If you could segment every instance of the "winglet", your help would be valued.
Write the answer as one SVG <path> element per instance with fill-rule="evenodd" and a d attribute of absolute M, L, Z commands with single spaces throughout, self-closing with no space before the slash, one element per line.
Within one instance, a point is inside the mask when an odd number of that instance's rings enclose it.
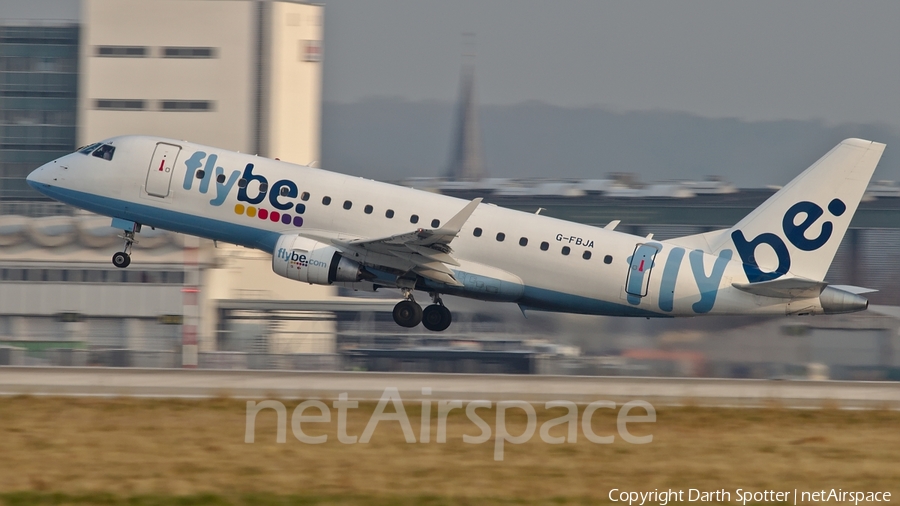
<path fill-rule="evenodd" d="M 442 227 L 434 232 L 439 235 L 449 235 L 456 236 L 477 207 L 481 203 L 483 199 L 479 197 L 473 200 L 454 216 Z"/>

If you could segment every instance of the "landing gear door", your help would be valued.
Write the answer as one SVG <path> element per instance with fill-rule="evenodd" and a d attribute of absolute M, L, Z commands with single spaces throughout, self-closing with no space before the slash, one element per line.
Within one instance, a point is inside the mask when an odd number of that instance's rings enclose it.
<path fill-rule="evenodd" d="M 653 267 L 655 257 L 659 250 L 658 246 L 653 244 L 638 244 L 635 249 L 630 261 L 628 274 L 626 280 L 625 290 L 628 295 L 639 297 L 647 296 L 648 292 L 651 271 Z"/>
<path fill-rule="evenodd" d="M 145 186 L 145 190 L 148 195 L 164 198 L 168 196 L 170 191 L 170 184 L 177 157 L 182 147 L 165 143 L 158 143 L 156 147 L 149 167 Z"/>

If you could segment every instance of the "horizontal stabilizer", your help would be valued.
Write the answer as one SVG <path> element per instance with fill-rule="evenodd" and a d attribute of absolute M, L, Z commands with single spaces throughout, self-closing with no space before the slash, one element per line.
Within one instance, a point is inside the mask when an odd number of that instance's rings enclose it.
<path fill-rule="evenodd" d="M 837 289 L 854 294 L 862 294 L 876 292 L 880 290 L 870 288 L 860 287 L 849 285 L 833 285 L 832 283 L 831 287 Z"/>
<path fill-rule="evenodd" d="M 782 298 L 809 298 L 818 297 L 828 284 L 824 282 L 810 280 L 802 278 L 788 278 L 786 279 L 778 279 L 769 281 L 743 284 L 739 283 L 734 283 L 731 285 L 740 290 L 757 295 L 769 297 Z"/>

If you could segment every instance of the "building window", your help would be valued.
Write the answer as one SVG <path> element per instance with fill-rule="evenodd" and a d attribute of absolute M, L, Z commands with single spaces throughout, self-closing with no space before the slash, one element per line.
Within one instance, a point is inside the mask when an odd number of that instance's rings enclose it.
<path fill-rule="evenodd" d="M 591 251 L 587 250 L 583 252 L 583 259 L 588 260 L 590 259 L 592 255 Z"/>
<path fill-rule="evenodd" d="M 499 242 L 501 242 L 505 240 L 505 234 L 501 232 L 496 234 L 496 240 Z"/>
<path fill-rule="evenodd" d="M 196 100 L 166 100 L 164 101 L 160 101 L 160 110 L 167 111 L 193 112 L 204 111 L 210 111 L 214 110 L 214 102 L 210 101 Z"/>
<path fill-rule="evenodd" d="M 373 206 L 371 205 L 366 205 L 364 208 L 364 213 L 367 214 L 372 214 L 373 210 Z"/>
<path fill-rule="evenodd" d="M 480 227 L 476 227 L 473 232 L 473 235 L 476 237 L 480 237 L 482 234 L 482 230 Z"/>
<path fill-rule="evenodd" d="M 200 59 L 217 58 L 217 52 L 216 48 L 208 47 L 162 47 L 162 57 L 167 58 L 179 58 Z"/>
<path fill-rule="evenodd" d="M 305 62 L 322 62 L 322 43 L 318 40 L 300 40 L 300 47 L 299 60 Z"/>
<path fill-rule="evenodd" d="M 411 223 L 416 224 L 419 220 L 419 216 L 415 214 L 413 214 L 412 216 L 411 214 L 410 221 Z"/>
<path fill-rule="evenodd" d="M 563 246 L 562 251 L 561 251 L 563 255 L 569 255 L 570 251 L 571 251 L 570 247 L 566 246 Z"/>
<path fill-rule="evenodd" d="M 440 220 L 436 219 L 433 219 L 431 223 L 431 227 L 436 229 L 440 227 Z"/>
<path fill-rule="evenodd" d="M 140 58 L 148 56 L 148 48 L 143 46 L 97 46 L 96 49 L 95 55 L 99 57 L 120 57 L 131 58 L 135 57 Z"/>
<path fill-rule="evenodd" d="M 310 193 L 308 192 L 303 192 L 300 197 L 301 200 L 304 201 L 308 201 L 310 198 Z"/>
<path fill-rule="evenodd" d="M 543 251 L 547 251 L 549 248 L 549 243 L 545 241 L 541 243 L 540 248 Z"/>
<path fill-rule="evenodd" d="M 331 203 L 331 197 L 327 196 L 324 196 L 322 200 L 322 204 L 327 206 L 328 205 Z"/>
<path fill-rule="evenodd" d="M 528 244 L 528 239 L 525 237 L 521 237 L 519 241 L 519 245 L 524 247 L 525 246 Z"/>
<path fill-rule="evenodd" d="M 389 209 L 385 211 L 385 217 L 389 219 L 393 218 L 395 213 L 394 212 L 393 210 Z"/>
<path fill-rule="evenodd" d="M 343 208 L 346 210 L 350 210 L 352 206 L 352 202 L 348 200 L 346 200 L 343 204 Z"/>
<path fill-rule="evenodd" d="M 122 99 L 99 99 L 95 101 L 95 109 L 114 110 L 142 110 L 146 109 L 146 101 L 142 100 Z"/>
<path fill-rule="evenodd" d="M 606 255 L 603 260 L 605 264 L 611 264 L 613 260 L 613 257 L 610 255 Z"/>

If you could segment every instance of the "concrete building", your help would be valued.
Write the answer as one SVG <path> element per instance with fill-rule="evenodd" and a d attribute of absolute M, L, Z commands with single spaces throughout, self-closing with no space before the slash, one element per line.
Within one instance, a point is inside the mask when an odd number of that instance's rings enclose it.
<path fill-rule="evenodd" d="M 43 199 L 44 197 L 30 189 L 24 181 L 25 176 L 37 166 L 70 152 L 76 148 L 76 110 L 79 26 L 71 24 L 2 24 L 0 28 L 0 202 Z"/>
<path fill-rule="evenodd" d="M 86 0 L 82 2 L 83 30 L 80 54 L 79 141 L 83 144 L 126 133 L 164 136 L 306 164 L 319 160 L 323 7 L 295 1 L 237 0 Z"/>
<path fill-rule="evenodd" d="M 305 164 L 319 160 L 323 7 L 302 2 L 266 0 L 83 0 L 81 27 L 4 27 L 0 32 L 0 74 L 3 147 L 8 147 L 23 139 L 34 139 L 36 156 L 17 150 L 0 152 L 0 197 L 7 198 L 0 221 L 0 342 L 33 349 L 51 345 L 72 348 L 129 348 L 134 350 L 180 352 L 184 344 L 203 354 L 223 350 L 265 353 L 334 353 L 334 317 L 319 311 L 292 310 L 274 314 L 260 309 L 269 301 L 329 300 L 337 295 L 334 289 L 299 284 L 273 274 L 268 254 L 145 228 L 139 236 L 132 265 L 126 270 L 113 269 L 108 257 L 122 245 L 108 219 L 81 213 L 62 205 L 26 203 L 24 175 L 41 163 L 76 149 L 76 109 L 78 145 L 121 134 L 147 134 L 183 139 Z M 65 129 L 46 120 L 66 119 Z M 255 308 L 242 311 L 242 301 L 251 301 Z M 219 302 L 228 300 L 230 310 L 223 313 Z M 67 112 L 55 116 L 47 112 L 56 108 Z"/>

